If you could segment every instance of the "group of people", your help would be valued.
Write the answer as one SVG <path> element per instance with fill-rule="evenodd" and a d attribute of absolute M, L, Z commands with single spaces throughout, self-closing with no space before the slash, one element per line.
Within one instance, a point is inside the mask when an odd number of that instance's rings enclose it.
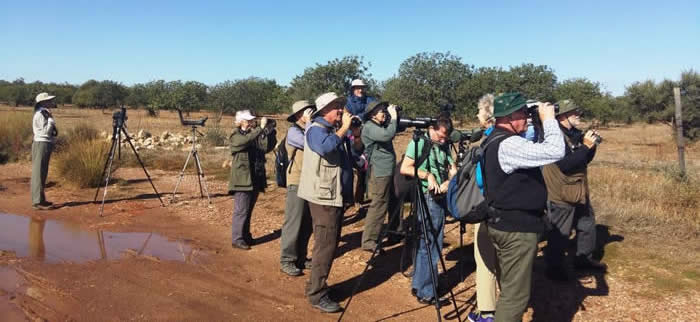
<path fill-rule="evenodd" d="M 347 98 L 332 92 L 322 94 L 312 102 L 304 100 L 295 102 L 287 119 L 291 125 L 281 142 L 277 143 L 276 132 L 265 117 L 258 120 L 250 110 L 236 111 L 234 131 L 230 138 L 232 165 L 228 189 L 234 200 L 232 223 L 232 248 L 249 250 L 254 241 L 250 231 L 251 215 L 259 193 L 266 188 L 265 154 L 276 148 L 286 150 L 289 160 L 286 170 L 286 202 L 280 249 L 280 271 L 290 276 L 302 276 L 304 270 L 311 270 L 305 293 L 312 306 L 327 313 L 342 311 L 341 306 L 331 298 L 327 282 L 341 234 L 344 210 L 357 201 L 365 186 L 370 202 L 365 219 L 361 242 L 361 250 L 382 254 L 381 230 L 386 218 L 398 217 L 404 204 L 395 194 L 394 173 L 416 178 L 429 210 L 426 224 L 431 231 L 419 240 L 411 291 L 419 303 L 430 304 L 444 301 L 434 292 L 432 272 L 438 273 L 437 264 L 441 255 L 445 221 L 448 211 L 445 198 L 450 180 L 459 170 L 450 150 L 450 138 L 453 128 L 449 115 L 440 114 L 420 139 L 409 142 L 399 166 L 393 143 L 398 127 L 397 106 L 366 96 L 366 83 L 359 79 L 353 81 L 350 93 Z M 548 278 L 563 282 L 570 278 L 565 256 L 571 230 L 575 228 L 577 240 L 574 268 L 605 270 L 605 265 L 592 258 L 596 242 L 594 214 L 590 202 L 586 168 L 595 156 L 598 133 L 592 130 L 584 132 L 580 129 L 582 109 L 570 100 L 558 102 L 559 110 L 555 112 L 554 104 L 537 102 L 537 118 L 528 113 L 528 106 L 534 104 L 520 93 L 508 93 L 496 96 L 489 94 L 479 100 L 477 117 L 485 133 L 483 158 L 478 163 L 476 181 L 488 203 L 489 214 L 486 220 L 474 226 L 477 308 L 468 315 L 470 321 L 520 321 L 530 296 L 532 271 L 538 242 L 546 238 L 547 246 L 544 251 Z M 32 149 L 32 205 L 39 210 L 51 207 L 43 192 L 49 160 L 57 130 L 50 110 L 54 97 L 42 92 L 37 97 L 33 122 L 34 138 Z M 531 135 L 533 119 L 539 120 L 541 135 Z M 311 235 L 315 238 L 311 259 L 306 256 Z M 397 229 L 398 220 L 389 220 L 391 230 Z M 391 234 L 388 239 L 401 238 Z M 353 178 L 357 177 L 356 192 Z"/>

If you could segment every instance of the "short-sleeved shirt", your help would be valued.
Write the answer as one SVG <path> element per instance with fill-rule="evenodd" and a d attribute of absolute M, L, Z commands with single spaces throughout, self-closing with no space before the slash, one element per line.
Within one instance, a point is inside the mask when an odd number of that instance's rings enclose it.
<path fill-rule="evenodd" d="M 442 147 L 437 144 L 432 144 L 429 156 L 418 168 L 418 169 L 426 171 L 427 165 L 431 166 L 429 172 L 433 174 L 438 184 L 441 184 L 449 178 L 449 173 L 450 165 L 454 163 L 454 161 L 449 151 L 449 145 L 445 145 Z M 405 156 L 413 160 L 417 160 L 414 141 L 410 141 L 406 150 Z M 418 142 L 418 146 L 417 153 L 419 157 L 422 153 L 424 144 L 426 140 L 422 138 Z M 424 193 L 428 186 L 428 181 L 421 179 L 421 181 Z"/>

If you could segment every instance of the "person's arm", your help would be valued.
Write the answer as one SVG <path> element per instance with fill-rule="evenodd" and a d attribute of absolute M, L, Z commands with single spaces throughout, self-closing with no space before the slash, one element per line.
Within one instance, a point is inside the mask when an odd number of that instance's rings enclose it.
<path fill-rule="evenodd" d="M 303 150 L 304 148 L 304 134 L 301 129 L 295 126 L 293 126 L 288 129 L 286 143 L 295 148 Z"/>
<path fill-rule="evenodd" d="M 396 119 L 392 119 L 387 127 L 383 127 L 376 124 L 366 125 L 362 128 L 362 138 L 366 137 L 376 142 L 387 142 L 391 141 L 394 137 L 396 133 L 397 122 Z M 372 122 L 371 120 L 367 123 Z"/>
<path fill-rule="evenodd" d="M 498 160 L 501 167 L 505 173 L 509 174 L 518 169 L 525 168 L 533 168 L 556 162 L 565 156 L 565 145 L 563 135 L 559 127 L 558 122 L 554 119 L 548 119 L 543 122 L 544 141 L 540 143 L 535 143 L 518 136 L 512 136 L 502 141 L 498 151 Z"/>
<path fill-rule="evenodd" d="M 258 136 L 262 133 L 262 129 L 256 127 L 246 134 L 239 133 L 238 127 L 234 129 L 234 133 L 231 137 L 231 142 L 230 146 L 231 150 L 231 153 L 236 153 L 244 150 L 250 145 L 255 143 Z"/>
<path fill-rule="evenodd" d="M 306 136 L 309 148 L 316 153 L 322 156 L 325 156 L 330 153 L 337 150 L 339 145 L 343 142 L 342 138 L 335 133 L 331 131 L 327 132 L 324 128 L 316 126 L 310 126 L 306 132 Z"/>
<path fill-rule="evenodd" d="M 583 168 L 588 162 L 588 158 L 590 150 L 587 146 L 583 145 L 578 148 L 570 153 L 560 160 L 555 163 L 559 168 L 565 175 L 569 175 Z"/>
<path fill-rule="evenodd" d="M 414 177 L 415 166 L 416 166 L 414 158 L 413 153 L 408 151 L 413 151 L 414 147 L 413 141 L 411 141 L 408 146 L 407 151 L 401 165 L 399 172 L 403 175 Z M 440 191 L 440 187 L 437 183 L 437 181 L 433 174 L 428 171 L 419 168 L 417 171 L 418 179 L 421 180 L 428 180 L 428 190 L 437 193 Z"/>

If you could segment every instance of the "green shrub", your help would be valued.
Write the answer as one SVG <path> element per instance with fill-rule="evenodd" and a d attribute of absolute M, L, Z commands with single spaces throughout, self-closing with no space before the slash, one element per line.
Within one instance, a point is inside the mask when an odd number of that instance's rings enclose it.
<path fill-rule="evenodd" d="M 92 187 L 96 187 L 103 183 L 101 175 L 103 170 L 105 160 L 111 144 L 102 140 L 85 140 L 71 142 L 63 147 L 62 151 L 57 154 L 51 165 L 56 169 L 54 171 L 67 183 L 80 188 Z M 119 166 L 119 162 L 115 161 L 112 166 L 112 171 L 115 171 Z"/>
<path fill-rule="evenodd" d="M 65 149 L 69 145 L 74 143 L 95 140 L 99 138 L 98 130 L 91 125 L 87 123 L 80 123 L 75 126 L 64 134 L 63 133 L 57 137 L 55 151 L 60 152 Z"/>
<path fill-rule="evenodd" d="M 30 153 L 33 136 L 32 123 L 32 114 L 28 112 L 4 112 L 0 114 L 0 164 L 18 160 Z"/>

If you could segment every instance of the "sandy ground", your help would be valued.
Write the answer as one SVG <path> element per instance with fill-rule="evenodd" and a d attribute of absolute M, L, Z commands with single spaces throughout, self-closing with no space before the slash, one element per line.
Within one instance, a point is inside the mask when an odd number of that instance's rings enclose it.
<path fill-rule="evenodd" d="M 285 191 L 270 182 L 270 189 L 260 197 L 253 214 L 252 229 L 256 242 L 251 251 L 234 250 L 230 246 L 232 200 L 225 193 L 227 182 L 208 180 L 213 203 L 209 206 L 197 197 L 196 177 L 189 175 L 181 186 L 179 201 L 170 205 L 168 196 L 162 195 L 167 207 L 162 207 L 140 168 L 119 169 L 115 176 L 128 181 L 120 186 L 110 186 L 104 217 L 98 217 L 99 205 L 92 202 L 94 189 L 77 190 L 56 184 L 50 173 L 47 197 L 60 207 L 51 211 L 35 211 L 30 206 L 30 164 L 23 162 L 0 166 L 0 213 L 15 214 L 40 220 L 49 219 L 66 222 L 84 232 L 155 232 L 172 240 L 186 241 L 188 249 L 195 253 L 196 260 L 168 260 L 134 251 L 123 252 L 118 258 L 78 261 L 51 261 L 4 250 L 0 251 L 0 320 L 16 321 L 31 320 L 245 320 L 265 321 L 272 320 L 312 321 L 335 320 L 339 314 L 322 314 L 310 306 L 303 293 L 306 277 L 288 277 L 279 271 L 279 235 L 283 220 Z M 555 284 L 545 279 L 542 257 L 538 257 L 535 266 L 532 300 L 523 320 L 556 321 L 590 321 L 594 320 L 629 321 L 666 320 L 699 321 L 697 287 L 677 292 L 649 293 L 645 283 L 625 277 L 626 264 L 613 266 L 608 274 L 579 274 L 571 283 Z M 343 319 L 350 321 L 376 321 L 380 320 L 425 321 L 436 320 L 434 307 L 419 304 L 410 293 L 410 280 L 399 272 L 400 244 L 392 247 L 372 265 Z M 471 226 L 464 236 L 465 248 L 459 248 L 459 225 L 451 222 L 446 227 L 446 246 L 444 250 L 448 272 L 441 277 L 441 286 L 455 292 L 461 320 L 472 309 L 474 300 L 474 265 L 472 257 Z M 333 297 L 345 306 L 370 254 L 358 250 L 363 222 L 351 208 L 347 213 L 337 257 L 329 278 Z M 601 244 L 646 245 L 650 240 L 624 231 L 620 226 L 605 227 L 599 236 Z M 149 169 L 157 188 L 163 193 L 173 190 L 177 173 Z M 443 319 L 457 320 L 451 304 L 441 309 Z M 657 244 L 661 251 L 676 249 L 677 243 Z"/>

